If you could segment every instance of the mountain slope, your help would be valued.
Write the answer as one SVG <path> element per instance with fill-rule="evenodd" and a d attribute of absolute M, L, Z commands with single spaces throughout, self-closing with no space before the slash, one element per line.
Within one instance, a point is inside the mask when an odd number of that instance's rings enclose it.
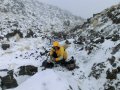
<path fill-rule="evenodd" d="M 21 89 L 26 90 L 26 88 L 31 88 L 27 86 L 32 84 L 30 82 L 34 83 L 35 89 L 38 90 L 42 86 L 46 89 L 51 90 L 67 89 L 72 90 L 119 90 L 120 88 L 120 35 L 119 37 L 120 31 L 119 15 L 120 11 L 120 6 L 119 4 L 117 5 L 107 9 L 102 12 L 97 14 L 90 18 L 82 25 L 78 25 L 74 27 L 68 32 L 67 31 L 67 36 L 69 43 L 71 43 L 67 49 L 68 55 L 68 61 L 70 60 L 72 56 L 73 56 L 76 61 L 76 66 L 80 66 L 72 71 L 70 71 L 64 67 L 62 67 L 58 65 L 51 70 L 45 69 L 41 67 L 43 61 L 49 59 L 48 54 L 47 54 L 50 49 L 52 45 L 52 41 L 54 41 L 54 38 L 48 38 L 48 36 L 43 37 L 29 38 L 23 38 L 17 41 L 15 41 L 13 37 L 9 42 L 10 46 L 11 47 L 6 50 L 0 49 L 1 50 L 0 55 L 0 69 L 3 69 L 14 70 L 15 75 L 13 75 L 19 86 L 14 90 L 19 90 Z M 20 71 L 19 67 L 21 66 L 25 66 L 26 65 L 33 65 L 37 67 L 38 67 L 38 73 L 31 77 L 27 75 L 19 75 L 19 71 Z M 43 85 L 37 86 L 40 84 L 37 83 L 43 83 L 43 82 L 39 80 L 41 78 L 46 81 L 45 84 L 44 85 L 49 86 L 49 83 L 47 81 L 53 79 L 53 83 L 52 81 L 50 81 L 51 87 L 47 87 L 47 88 Z M 5 72 L 0 72 L 1 77 L 5 76 L 7 72 L 3 71 Z M 60 83 L 65 83 L 60 86 L 54 85 L 53 85 L 55 82 L 55 84 Z M 65 43 L 65 39 L 59 43 L 62 45 Z M 57 81 L 58 78 L 63 80 L 62 81 L 62 82 Z M 59 39 L 61 38 L 57 39 L 55 40 L 61 40 Z M 39 74 L 41 77 L 39 78 Z M 51 36 L 50 32 L 49 35 Z M 61 87 L 64 86 L 65 84 L 65 87 Z M 44 77 L 49 77 L 47 78 Z"/>
<path fill-rule="evenodd" d="M 84 58 L 79 60 L 85 60 L 85 70 L 84 70 L 87 76 L 87 77 L 84 83 L 83 81 L 83 87 L 86 83 L 88 87 L 85 88 L 87 89 L 81 89 L 84 90 L 90 90 L 88 89 L 95 90 L 118 90 L 120 89 L 119 85 L 120 75 L 120 69 L 119 71 L 120 63 L 120 23 L 120 4 L 113 6 L 97 14 L 93 15 L 93 17 L 89 18 L 83 25 L 77 26 L 70 31 L 70 37 L 74 38 L 75 39 L 74 42 L 77 46 L 77 50 L 78 49 L 83 52 L 84 50 L 86 53 L 87 55 L 80 53 L 79 54 L 79 58 L 80 56 L 80 54 L 82 54 L 81 57 L 83 57 Z M 88 81 L 87 83 L 85 82 Z M 88 76 L 87 74 L 88 72 Z M 97 84 L 97 88 L 96 86 Z"/>
<path fill-rule="evenodd" d="M 74 24 L 79 24 L 83 22 L 83 19 L 79 17 L 74 16 L 70 13 L 67 11 L 62 10 L 54 6 L 49 5 L 45 4 L 42 3 L 37 0 L 1 0 L 0 3 L 0 17 L 1 15 L 0 21 L 1 29 L 0 27 L 1 33 L 1 34 L 5 35 L 8 31 L 9 32 L 16 30 L 16 29 L 19 30 L 25 34 L 29 31 L 29 29 L 33 30 L 35 32 L 36 36 L 39 36 L 40 33 L 44 31 L 48 32 L 55 31 L 60 31 L 69 30 L 70 27 L 76 25 Z"/>

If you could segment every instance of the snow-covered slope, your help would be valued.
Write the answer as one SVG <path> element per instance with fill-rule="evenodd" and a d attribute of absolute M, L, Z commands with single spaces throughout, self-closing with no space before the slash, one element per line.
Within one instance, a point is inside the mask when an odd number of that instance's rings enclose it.
<path fill-rule="evenodd" d="M 67 90 L 71 87 L 69 87 L 69 83 L 63 78 L 52 70 L 44 70 L 46 71 L 42 71 L 38 73 L 23 83 L 18 87 L 14 90 L 22 90 L 26 89 L 31 90 L 55 90 L 56 87 L 56 90 Z M 33 83 L 34 82 L 36 83 Z"/>
<path fill-rule="evenodd" d="M 77 25 L 76 27 L 72 27 L 71 31 L 67 33 L 67 38 L 71 38 L 67 40 L 71 43 L 70 45 L 67 49 L 68 55 L 68 60 L 73 56 L 76 61 L 76 65 L 80 67 L 78 68 L 77 68 L 72 71 L 70 71 L 64 67 L 62 67 L 58 65 L 51 70 L 51 69 L 43 69 L 41 66 L 43 61 L 47 59 L 48 59 L 47 52 L 50 48 L 52 44 L 53 38 L 48 38 L 48 36 L 32 38 L 22 38 L 17 41 L 16 42 L 15 38 L 11 38 L 8 42 L 10 44 L 10 48 L 6 50 L 0 49 L 0 69 L 6 69 L 11 70 L 13 69 L 15 74 L 14 77 L 17 81 L 18 83 L 18 87 L 13 89 L 18 90 L 24 90 L 34 88 L 32 89 L 38 90 L 42 89 L 49 90 L 81 90 L 120 90 L 120 26 L 119 17 L 120 9 L 120 5 L 117 5 L 110 8 L 109 8 L 89 19 L 82 25 Z M 32 76 L 23 75 L 19 75 L 19 67 L 24 65 L 33 65 L 37 67 L 38 67 L 38 73 L 31 77 Z M 2 71 L 0 74 L 2 77 L 6 75 L 6 71 Z M 66 42 L 64 40 L 59 43 L 62 45 Z M 60 40 L 60 37 L 59 39 L 56 40 Z"/>
<path fill-rule="evenodd" d="M 50 32 L 53 31 L 61 31 L 68 30 L 73 26 L 76 24 L 79 24 L 83 22 L 83 19 L 79 17 L 77 17 L 71 14 L 70 12 L 62 10 L 54 6 L 49 5 L 41 3 L 39 0 L 1 0 L 0 3 L 0 26 L 1 34 L 5 35 L 9 32 L 16 30 L 19 30 L 24 33 L 24 36 L 30 29 L 35 32 L 36 36 L 39 36 L 42 31 Z"/>

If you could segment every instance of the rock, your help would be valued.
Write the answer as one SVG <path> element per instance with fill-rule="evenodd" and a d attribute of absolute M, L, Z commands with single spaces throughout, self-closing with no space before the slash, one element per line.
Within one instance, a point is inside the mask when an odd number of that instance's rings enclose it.
<path fill-rule="evenodd" d="M 9 71 L 7 74 L 9 75 L 2 77 L 1 78 L 1 86 L 3 90 L 6 89 L 14 88 L 18 86 L 16 79 L 13 77 L 13 71 Z"/>
<path fill-rule="evenodd" d="M 108 86 L 108 88 L 106 89 L 103 90 L 115 90 L 115 87 L 113 86 Z"/>
<path fill-rule="evenodd" d="M 102 38 L 96 40 L 96 41 L 93 42 L 97 44 L 99 43 L 103 43 L 104 41 L 104 37 L 100 37 Z"/>
<path fill-rule="evenodd" d="M 87 54 L 89 55 L 92 51 L 94 49 L 93 45 L 89 45 L 91 46 L 85 46 L 85 50 L 89 52 Z"/>
<path fill-rule="evenodd" d="M 83 42 L 75 40 L 75 41 L 72 42 L 75 44 L 83 45 Z"/>
<path fill-rule="evenodd" d="M 10 48 L 10 44 L 2 44 L 2 49 L 5 50 L 8 48 Z"/>
<path fill-rule="evenodd" d="M 34 32 L 30 29 L 28 33 L 27 31 L 27 35 L 25 37 L 27 38 L 34 37 Z"/>
<path fill-rule="evenodd" d="M 115 8 L 115 7 L 113 7 L 107 12 L 107 15 L 113 21 L 113 23 L 118 24 L 120 23 L 120 17 L 119 17 L 119 7 L 118 7 L 118 9 Z M 118 5 L 119 6 L 119 5 Z"/>
<path fill-rule="evenodd" d="M 111 73 L 109 70 L 109 68 L 106 72 L 106 76 L 107 74 L 106 79 L 114 80 L 112 79 L 117 79 L 117 71 L 118 73 L 117 69 L 113 69 Z"/>
<path fill-rule="evenodd" d="M 67 40 L 64 42 L 67 44 L 72 44 Z"/>
<path fill-rule="evenodd" d="M 108 39 L 106 40 L 111 39 L 112 39 L 112 36 L 108 36 L 104 39 Z"/>
<path fill-rule="evenodd" d="M 23 39 L 23 34 L 19 31 L 21 30 L 14 30 L 13 32 L 9 33 L 6 35 L 5 36 L 9 41 L 9 37 L 10 38 L 16 35 L 17 33 L 21 39 L 22 37 Z"/>
<path fill-rule="evenodd" d="M 117 53 L 120 49 L 120 43 L 114 47 L 111 54 L 113 54 Z"/>
<path fill-rule="evenodd" d="M 120 90 L 120 81 L 118 81 L 115 85 L 117 89 L 118 90 Z"/>
<path fill-rule="evenodd" d="M 120 39 L 120 36 L 118 35 L 113 35 L 111 39 L 112 41 L 116 41 Z"/>
<path fill-rule="evenodd" d="M 0 35 L 0 40 L 3 40 L 5 38 L 1 36 Z"/>
<path fill-rule="evenodd" d="M 31 75 L 29 76 L 36 74 L 34 73 L 38 72 L 38 68 L 34 66 L 30 65 L 26 65 L 28 66 L 23 66 L 19 67 L 20 71 L 19 70 L 19 75 Z"/>
<path fill-rule="evenodd" d="M 114 63 L 116 58 L 113 56 L 110 58 L 108 58 L 109 61 L 111 65 Z"/>
<path fill-rule="evenodd" d="M 92 76 L 96 79 L 99 79 L 101 75 L 104 70 L 105 66 L 106 67 L 104 63 L 105 62 L 102 62 L 97 64 L 95 63 L 94 63 L 91 69 L 92 70 L 90 74 L 89 73 L 89 77 Z"/>
<path fill-rule="evenodd" d="M 118 65 L 115 63 L 113 63 L 112 66 L 115 67 Z"/>
<path fill-rule="evenodd" d="M 118 68 L 117 66 L 118 73 L 120 73 L 120 65 Z"/>

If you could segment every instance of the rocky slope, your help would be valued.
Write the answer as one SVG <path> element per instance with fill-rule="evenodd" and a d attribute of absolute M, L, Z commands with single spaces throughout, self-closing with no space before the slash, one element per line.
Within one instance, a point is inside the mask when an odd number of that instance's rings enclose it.
<path fill-rule="evenodd" d="M 84 50 L 87 52 L 88 56 L 88 58 L 92 56 L 92 61 L 95 59 L 94 63 L 90 70 L 90 74 L 88 76 L 90 80 L 94 80 L 95 78 L 95 81 L 98 85 L 99 86 L 95 89 L 95 87 L 91 89 L 93 90 L 119 90 L 120 88 L 119 82 L 120 80 L 120 74 L 119 70 L 120 66 L 120 29 L 120 4 L 113 6 L 97 14 L 94 14 L 93 17 L 90 18 L 82 25 L 77 26 L 71 30 L 70 36 L 67 37 L 73 36 L 71 37 L 75 39 L 75 41 L 74 43 L 78 45 L 82 45 L 82 50 Z M 87 59 L 88 61 L 90 60 L 88 59 Z M 85 89 L 88 90 L 88 89 L 89 88 Z M 94 56 L 93 54 L 94 52 Z"/>

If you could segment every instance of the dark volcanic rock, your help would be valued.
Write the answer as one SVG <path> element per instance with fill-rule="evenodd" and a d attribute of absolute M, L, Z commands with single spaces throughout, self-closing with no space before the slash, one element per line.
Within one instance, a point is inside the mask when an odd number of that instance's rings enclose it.
<path fill-rule="evenodd" d="M 117 53 L 120 49 L 120 43 L 114 47 L 111 54 L 113 54 Z"/>
<path fill-rule="evenodd" d="M 118 68 L 117 66 L 118 73 L 120 73 L 120 65 Z"/>
<path fill-rule="evenodd" d="M 96 64 L 95 62 L 91 69 L 92 70 L 90 74 L 89 73 L 89 77 L 93 76 L 94 78 L 99 79 L 101 75 L 101 74 L 104 70 L 105 66 L 106 67 L 104 63 L 104 62 L 101 63 Z"/>
<path fill-rule="evenodd" d="M 93 42 L 97 44 L 99 43 L 103 43 L 104 41 L 104 37 L 101 37 L 101 38 Z"/>
<path fill-rule="evenodd" d="M 9 37 L 10 38 L 16 35 L 17 33 L 22 39 L 23 37 L 23 33 L 20 32 L 20 30 L 14 30 L 14 31 L 5 35 L 5 36 L 9 41 Z"/>
<path fill-rule="evenodd" d="M 108 88 L 106 89 L 103 90 L 115 90 L 115 87 L 113 86 L 108 86 Z"/>
<path fill-rule="evenodd" d="M 116 58 L 113 56 L 110 58 L 108 58 L 109 61 L 111 65 L 114 63 Z"/>
<path fill-rule="evenodd" d="M 8 48 L 10 48 L 10 45 L 8 44 L 2 44 L 2 49 L 5 50 Z"/>
<path fill-rule="evenodd" d="M 111 73 L 109 69 L 106 71 L 106 76 L 107 74 L 106 79 L 114 80 L 112 79 L 117 79 L 117 69 L 113 69 Z"/>
<path fill-rule="evenodd" d="M 38 68 L 34 66 L 30 65 L 26 65 L 28 66 L 23 66 L 19 67 L 20 71 L 19 70 L 19 75 L 31 75 L 29 76 L 36 74 L 34 73 L 38 72 Z"/>
<path fill-rule="evenodd" d="M 1 77 L 1 86 L 3 90 L 6 89 L 14 88 L 18 86 L 16 79 L 13 77 L 13 71 L 11 70 L 12 71 L 8 71 L 8 75 L 3 77 Z"/>

